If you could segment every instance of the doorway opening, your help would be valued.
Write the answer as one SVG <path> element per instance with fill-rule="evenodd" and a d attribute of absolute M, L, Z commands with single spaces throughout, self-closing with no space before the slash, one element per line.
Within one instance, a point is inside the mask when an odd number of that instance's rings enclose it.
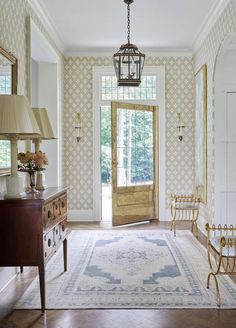
<path fill-rule="evenodd" d="M 61 67 L 58 55 L 30 17 L 27 17 L 27 24 L 29 31 L 30 38 L 29 39 L 29 48 L 28 57 L 29 63 L 28 72 L 30 79 L 29 78 L 28 93 L 32 107 L 41 108 L 45 108 L 47 109 L 56 139 L 50 140 L 44 140 L 40 145 L 41 150 L 47 154 L 48 162 L 47 170 L 45 172 L 45 179 L 48 187 L 61 185 L 61 162 L 62 164 L 61 155 L 61 112 L 60 89 L 60 82 L 61 84 L 60 73 Z M 29 144 L 29 148 L 33 147 Z"/>
<path fill-rule="evenodd" d="M 94 163 L 93 188 L 94 192 L 93 197 L 93 214 L 94 220 L 102 221 L 108 221 L 112 222 L 112 194 L 111 189 L 112 175 L 111 134 L 111 102 L 125 102 L 131 104 L 135 104 L 154 106 L 158 106 L 159 110 L 158 131 L 159 131 L 157 149 L 158 147 L 158 168 L 159 172 L 158 177 L 158 187 L 160 192 L 156 197 L 156 203 L 159 204 L 159 217 L 165 220 L 167 215 L 165 205 L 165 112 L 165 70 L 164 66 L 146 66 L 143 71 L 142 82 L 139 87 L 117 87 L 117 81 L 113 67 L 107 66 L 93 68 L 93 145 Z"/>
<path fill-rule="evenodd" d="M 158 190 L 157 177 L 158 157 L 157 136 L 158 132 L 157 123 L 157 107 L 139 104 L 119 102 L 112 102 L 112 127 L 111 131 L 112 135 L 112 225 L 122 225 L 126 224 L 153 220 L 158 218 L 158 197 L 156 197 Z"/>
<path fill-rule="evenodd" d="M 140 87 L 117 87 L 116 75 L 107 75 L 101 76 L 101 88 L 100 93 L 103 104 L 100 105 L 100 154 L 101 192 L 101 216 L 103 221 L 112 221 L 112 171 L 113 173 L 112 163 L 111 120 L 111 101 L 116 100 L 126 101 L 127 100 L 131 103 L 138 101 L 141 105 L 145 105 L 152 103 L 156 102 L 157 86 L 157 80 L 156 75 L 152 74 L 146 75 L 144 73 Z M 127 153 L 126 166 L 131 158 Z M 131 131 L 131 120 L 130 123 L 130 127 L 124 134 L 128 131 Z M 127 170 L 127 174 L 131 176 L 131 171 Z M 123 130 L 126 126 L 121 124 Z M 128 138 L 127 134 L 126 138 Z"/>

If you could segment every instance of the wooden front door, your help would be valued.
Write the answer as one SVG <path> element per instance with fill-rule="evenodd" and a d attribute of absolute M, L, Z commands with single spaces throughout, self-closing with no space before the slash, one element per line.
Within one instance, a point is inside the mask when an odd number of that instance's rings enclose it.
<path fill-rule="evenodd" d="M 158 161 L 157 138 L 158 115 L 156 106 L 151 106 L 138 104 L 117 102 L 112 102 L 112 225 L 119 225 L 149 220 L 157 218 L 158 198 L 157 192 L 158 188 L 157 183 L 158 179 L 157 166 Z"/>

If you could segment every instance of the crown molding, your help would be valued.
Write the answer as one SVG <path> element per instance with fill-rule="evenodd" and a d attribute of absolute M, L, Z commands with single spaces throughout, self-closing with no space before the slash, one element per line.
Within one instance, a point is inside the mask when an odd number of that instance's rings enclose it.
<path fill-rule="evenodd" d="M 117 50 L 118 49 L 112 48 L 92 48 L 87 48 L 67 49 L 64 54 L 67 57 L 112 57 L 113 55 Z M 146 48 L 142 47 L 141 51 L 147 56 L 166 57 L 192 57 L 193 55 L 192 51 L 188 49 L 173 49 L 151 48 Z"/>
<path fill-rule="evenodd" d="M 219 18 L 222 13 L 226 7 L 227 7 L 231 0 L 220 0 L 220 1 L 216 7 L 210 12 L 202 26 L 202 27 L 200 30 L 200 31 L 196 37 L 194 42 L 192 46 L 192 50 L 194 54 L 198 49 L 199 49 L 203 42 L 206 38 L 210 31 L 213 27 L 216 22 Z"/>
<path fill-rule="evenodd" d="M 71 49 L 67 48 L 58 33 L 55 24 L 41 0 L 27 0 L 30 5 L 32 9 L 39 18 L 44 25 L 49 34 L 54 41 L 59 50 L 66 56 L 73 56 L 71 57 L 80 56 L 111 56 L 118 49 L 110 48 L 77 48 Z M 148 56 L 169 57 L 173 56 L 184 57 L 192 57 L 193 55 L 199 48 L 222 13 L 231 0 L 221 0 L 212 10 L 207 17 L 199 32 L 196 37 L 191 49 L 170 49 L 148 48 L 142 48 L 142 51 Z"/>
<path fill-rule="evenodd" d="M 43 4 L 40 0 L 27 0 L 29 4 L 34 12 L 38 17 L 42 23 L 52 39 L 55 43 L 58 48 L 58 50 L 62 52 L 64 55 L 65 50 L 65 46 L 62 40 L 57 32 L 57 30 L 54 22 L 50 16 L 47 10 Z"/>

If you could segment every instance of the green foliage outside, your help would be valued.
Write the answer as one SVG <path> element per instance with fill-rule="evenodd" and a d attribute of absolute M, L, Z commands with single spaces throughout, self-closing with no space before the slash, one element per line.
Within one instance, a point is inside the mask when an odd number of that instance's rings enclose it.
<path fill-rule="evenodd" d="M 121 134 L 123 135 L 123 146 L 121 151 L 123 152 L 123 163 L 118 163 L 125 168 L 126 175 L 130 174 L 130 183 L 134 184 L 153 181 L 153 116 L 151 112 L 133 111 L 125 110 L 123 118 L 123 130 Z M 104 106 L 101 110 L 101 177 L 102 183 L 109 183 L 111 180 L 111 110 L 109 106 Z"/>
<path fill-rule="evenodd" d="M 101 177 L 102 183 L 109 183 L 111 180 L 111 111 L 110 106 L 103 106 L 101 109 Z"/>

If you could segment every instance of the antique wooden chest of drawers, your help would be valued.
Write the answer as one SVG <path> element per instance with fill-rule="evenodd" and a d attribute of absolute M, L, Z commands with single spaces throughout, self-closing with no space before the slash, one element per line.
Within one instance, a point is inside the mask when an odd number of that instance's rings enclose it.
<path fill-rule="evenodd" d="M 67 224 L 67 188 L 57 188 L 49 188 L 37 194 L 28 194 L 22 199 L 0 199 L 0 267 L 16 266 L 20 266 L 22 271 L 23 266 L 38 266 L 39 273 L 40 289 L 42 310 L 44 313 L 45 307 L 45 266 L 47 262 L 63 243 L 64 271 L 67 271 L 67 237 L 68 233 Z"/>

